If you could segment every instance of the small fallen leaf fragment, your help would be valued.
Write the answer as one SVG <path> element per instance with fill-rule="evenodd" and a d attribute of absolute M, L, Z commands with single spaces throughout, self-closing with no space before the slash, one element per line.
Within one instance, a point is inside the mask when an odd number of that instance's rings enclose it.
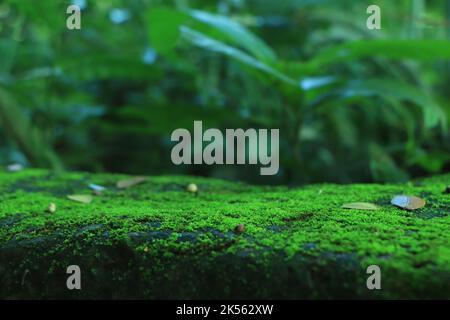
<path fill-rule="evenodd" d="M 148 180 L 148 178 L 147 177 L 137 176 L 139 177 L 135 177 L 128 179 L 122 180 L 117 182 L 116 186 L 120 189 L 124 189 L 129 188 L 136 185 L 140 184 Z"/>
<path fill-rule="evenodd" d="M 396 195 L 398 196 L 394 196 L 390 203 L 398 207 L 408 210 L 416 210 L 421 208 L 425 206 L 426 202 L 422 199 L 418 197 L 413 196 L 401 195 Z"/>
<path fill-rule="evenodd" d="M 11 164 L 6 167 L 7 171 L 10 172 L 17 172 L 23 170 L 23 166 L 21 164 L 15 163 L 13 164 Z"/>
<path fill-rule="evenodd" d="M 144 247 L 143 251 L 147 253 L 149 252 L 149 248 L 148 247 Z"/>
<path fill-rule="evenodd" d="M 49 213 L 53 213 L 56 212 L 56 204 L 54 203 L 50 203 L 47 210 Z"/>
<path fill-rule="evenodd" d="M 93 184 L 89 184 L 88 186 L 91 190 L 96 191 L 97 191 L 101 192 L 106 190 L 106 188 L 100 185 Z"/>
<path fill-rule="evenodd" d="M 245 226 L 242 224 L 238 224 L 240 225 L 236 226 L 235 231 L 237 233 L 241 233 L 245 232 Z"/>
<path fill-rule="evenodd" d="M 74 201 L 82 203 L 84 203 L 88 204 L 92 202 L 92 196 L 90 195 L 68 195 L 67 198 Z"/>
<path fill-rule="evenodd" d="M 198 188 L 196 184 L 192 183 L 190 183 L 187 187 L 187 191 L 192 193 L 196 193 L 198 190 Z"/>
<path fill-rule="evenodd" d="M 356 202 L 354 203 L 349 203 L 342 205 L 342 208 L 349 209 L 368 210 L 378 210 L 379 208 L 378 206 L 372 203 L 362 202 Z"/>

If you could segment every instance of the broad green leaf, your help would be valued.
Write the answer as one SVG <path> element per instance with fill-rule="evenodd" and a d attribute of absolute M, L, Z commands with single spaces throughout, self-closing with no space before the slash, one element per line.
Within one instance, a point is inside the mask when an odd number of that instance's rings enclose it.
<path fill-rule="evenodd" d="M 379 208 L 379 207 L 372 203 L 362 202 L 356 202 L 354 203 L 349 203 L 342 205 L 342 208 L 349 209 L 368 210 L 378 210 Z"/>
<path fill-rule="evenodd" d="M 119 109 L 116 114 L 121 123 L 120 130 L 124 134 L 132 132 L 143 135 L 154 134 L 168 135 L 174 130 L 178 128 L 184 128 L 191 127 L 194 121 L 201 118 L 206 127 L 219 127 L 223 121 L 233 122 L 238 126 L 244 126 L 248 125 L 247 120 L 241 116 L 238 112 L 230 108 L 211 107 L 207 108 L 198 108 L 185 102 L 182 103 L 173 103 L 170 108 L 163 104 L 161 105 L 155 104 L 148 108 L 143 112 L 141 107 L 131 106 L 125 106 Z M 253 118 L 252 121 L 257 122 Z"/>
<path fill-rule="evenodd" d="M 434 151 L 427 151 L 417 148 L 412 155 L 408 159 L 408 165 L 418 165 L 424 169 L 431 173 L 437 173 L 443 170 L 445 164 L 450 162 L 450 154 L 447 152 L 438 150 Z"/>
<path fill-rule="evenodd" d="M 0 122 L 3 133 L 4 132 L 15 142 L 31 163 L 37 166 L 50 167 L 57 170 L 61 170 L 63 166 L 59 158 L 51 146 L 44 137 L 44 135 L 38 127 L 34 126 L 24 114 L 14 97 L 4 90 L 0 89 Z"/>
<path fill-rule="evenodd" d="M 209 25 L 217 29 L 236 45 L 248 50 L 251 54 L 260 60 L 267 62 L 273 62 L 276 60 L 276 56 L 272 49 L 268 46 L 259 38 L 252 33 L 246 28 L 237 22 L 228 17 L 209 13 L 204 11 L 196 10 L 190 10 L 188 12 L 190 16 L 199 21 Z"/>
<path fill-rule="evenodd" d="M 168 8 L 162 7 L 151 8 L 148 17 L 148 32 L 151 46 L 157 51 L 161 53 L 166 53 L 174 48 L 176 45 L 180 36 L 179 27 L 190 18 L 186 13 Z"/>
<path fill-rule="evenodd" d="M 163 75 L 158 66 L 154 65 L 148 65 L 132 56 L 124 54 L 120 56 L 114 56 L 107 54 L 95 54 L 91 53 L 91 54 L 74 59 L 61 58 L 57 62 L 58 69 L 49 71 L 56 75 L 59 69 L 72 78 L 83 80 L 83 81 L 97 79 L 126 78 L 136 80 L 145 80 L 158 79 Z"/>
<path fill-rule="evenodd" d="M 0 39 L 0 76 L 8 74 L 13 64 L 15 57 L 17 43 L 18 42 L 11 39 Z"/>
<path fill-rule="evenodd" d="M 441 107 L 428 95 L 417 88 L 406 83 L 388 79 L 369 79 L 367 80 L 360 80 L 350 81 L 346 87 L 345 86 L 341 92 L 344 97 L 361 96 L 377 96 L 384 98 L 394 99 L 400 101 L 408 101 L 414 103 L 423 110 L 424 120 L 425 127 L 430 128 L 440 124 L 443 128 L 447 128 L 447 122 L 445 113 Z"/>
<path fill-rule="evenodd" d="M 390 155 L 381 147 L 373 143 L 369 145 L 370 167 L 373 179 L 378 182 L 405 182 L 409 180 L 408 174 L 397 166 L 397 165 Z"/>
<path fill-rule="evenodd" d="M 268 46 L 259 38 L 239 23 L 228 17 L 199 10 L 195 10 L 179 11 L 174 9 L 163 7 L 157 7 L 151 9 L 148 17 L 149 21 L 149 35 L 151 44 L 158 52 L 167 53 L 175 47 L 180 37 L 180 27 L 185 24 L 191 24 L 194 22 L 200 22 L 210 28 L 204 30 L 205 34 L 213 38 L 213 34 L 217 36 L 217 31 L 225 37 L 220 37 L 219 42 L 223 38 L 235 45 L 245 49 L 255 57 L 265 62 L 275 62 L 276 58 L 275 54 L 272 49 Z"/>
<path fill-rule="evenodd" d="M 246 65 L 264 72 L 282 81 L 298 87 L 299 85 L 296 81 L 288 77 L 274 68 L 260 61 L 239 49 L 233 47 L 211 38 L 202 33 L 201 33 L 184 26 L 180 28 L 184 39 L 197 46 L 210 51 L 223 54 L 236 60 Z"/>
<path fill-rule="evenodd" d="M 300 84 L 302 89 L 306 91 L 313 90 L 332 84 L 336 82 L 336 77 L 330 76 L 323 76 L 321 77 L 307 77 L 302 80 Z"/>
<path fill-rule="evenodd" d="M 397 59 L 437 60 L 438 59 L 450 59 L 450 41 L 440 40 L 373 40 L 369 41 L 365 40 L 363 41 L 355 41 L 342 44 L 325 50 L 307 63 L 308 67 L 314 69 L 318 69 L 327 65 L 351 61 L 359 58 L 370 57 L 383 57 Z"/>

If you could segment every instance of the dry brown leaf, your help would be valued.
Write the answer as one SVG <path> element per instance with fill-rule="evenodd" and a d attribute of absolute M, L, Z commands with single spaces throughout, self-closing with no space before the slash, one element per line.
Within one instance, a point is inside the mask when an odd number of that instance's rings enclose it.
<path fill-rule="evenodd" d="M 391 200 L 391 204 L 392 204 L 398 207 L 409 210 L 416 210 L 424 207 L 426 203 L 425 200 L 418 197 L 413 196 L 401 195 L 397 195 Z"/>

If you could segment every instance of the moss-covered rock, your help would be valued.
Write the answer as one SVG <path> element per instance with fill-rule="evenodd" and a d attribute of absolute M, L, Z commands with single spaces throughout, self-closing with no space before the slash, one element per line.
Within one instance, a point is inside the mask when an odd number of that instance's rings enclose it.
<path fill-rule="evenodd" d="M 439 176 L 402 185 L 355 184 L 345 185 L 322 184 L 298 188 L 254 186 L 205 178 L 168 176 L 150 177 L 148 181 L 127 189 L 116 189 L 116 182 L 127 177 L 122 175 L 75 173 L 56 174 L 43 170 L 26 170 L 19 172 L 0 172 L 0 297 L 5 298 L 399 298 L 450 298 L 450 195 L 443 193 L 450 180 L 450 175 Z M 422 210 L 408 211 L 391 206 L 390 199 L 397 194 L 411 194 L 424 198 L 428 203 Z M 382 290 L 368 290 L 366 286 L 366 267 L 373 264 L 379 265 L 382 273 Z M 66 268 L 70 265 L 80 265 L 82 277 L 82 290 L 68 290 L 66 286 Z M 67 199 L 69 194 L 91 194 L 90 183 L 105 186 L 107 190 L 96 196 L 89 205 Z M 375 202 L 381 209 L 373 211 L 341 209 L 344 202 Z M 196 183 L 198 192 L 187 192 L 186 185 Z M 56 211 L 51 214 L 48 210 L 50 203 L 56 203 Z"/>

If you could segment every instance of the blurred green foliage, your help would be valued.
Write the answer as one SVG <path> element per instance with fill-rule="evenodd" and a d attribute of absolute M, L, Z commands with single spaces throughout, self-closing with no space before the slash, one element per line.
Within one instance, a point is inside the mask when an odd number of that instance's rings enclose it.
<path fill-rule="evenodd" d="M 348 182 L 367 181 L 403 181 L 410 177 L 447 171 L 450 167 L 450 136 L 447 130 L 450 114 L 450 0 L 353 1 L 309 0 L 264 1 L 260 0 L 182 0 L 168 1 L 146 0 L 88 0 L 64 1 L 1 0 L 0 8 L 0 163 L 20 162 L 43 167 L 149 174 L 185 173 L 245 180 L 258 183 L 304 183 L 320 181 Z M 257 166 L 173 166 L 170 160 L 170 133 L 177 128 L 192 128 L 193 120 L 203 120 L 205 127 L 230 128 L 280 128 L 281 171 L 277 177 L 260 177 Z M 382 7 L 382 31 L 366 29 L 366 7 L 374 3 Z M 82 30 L 66 29 L 66 7 L 73 3 L 82 7 Z"/>

